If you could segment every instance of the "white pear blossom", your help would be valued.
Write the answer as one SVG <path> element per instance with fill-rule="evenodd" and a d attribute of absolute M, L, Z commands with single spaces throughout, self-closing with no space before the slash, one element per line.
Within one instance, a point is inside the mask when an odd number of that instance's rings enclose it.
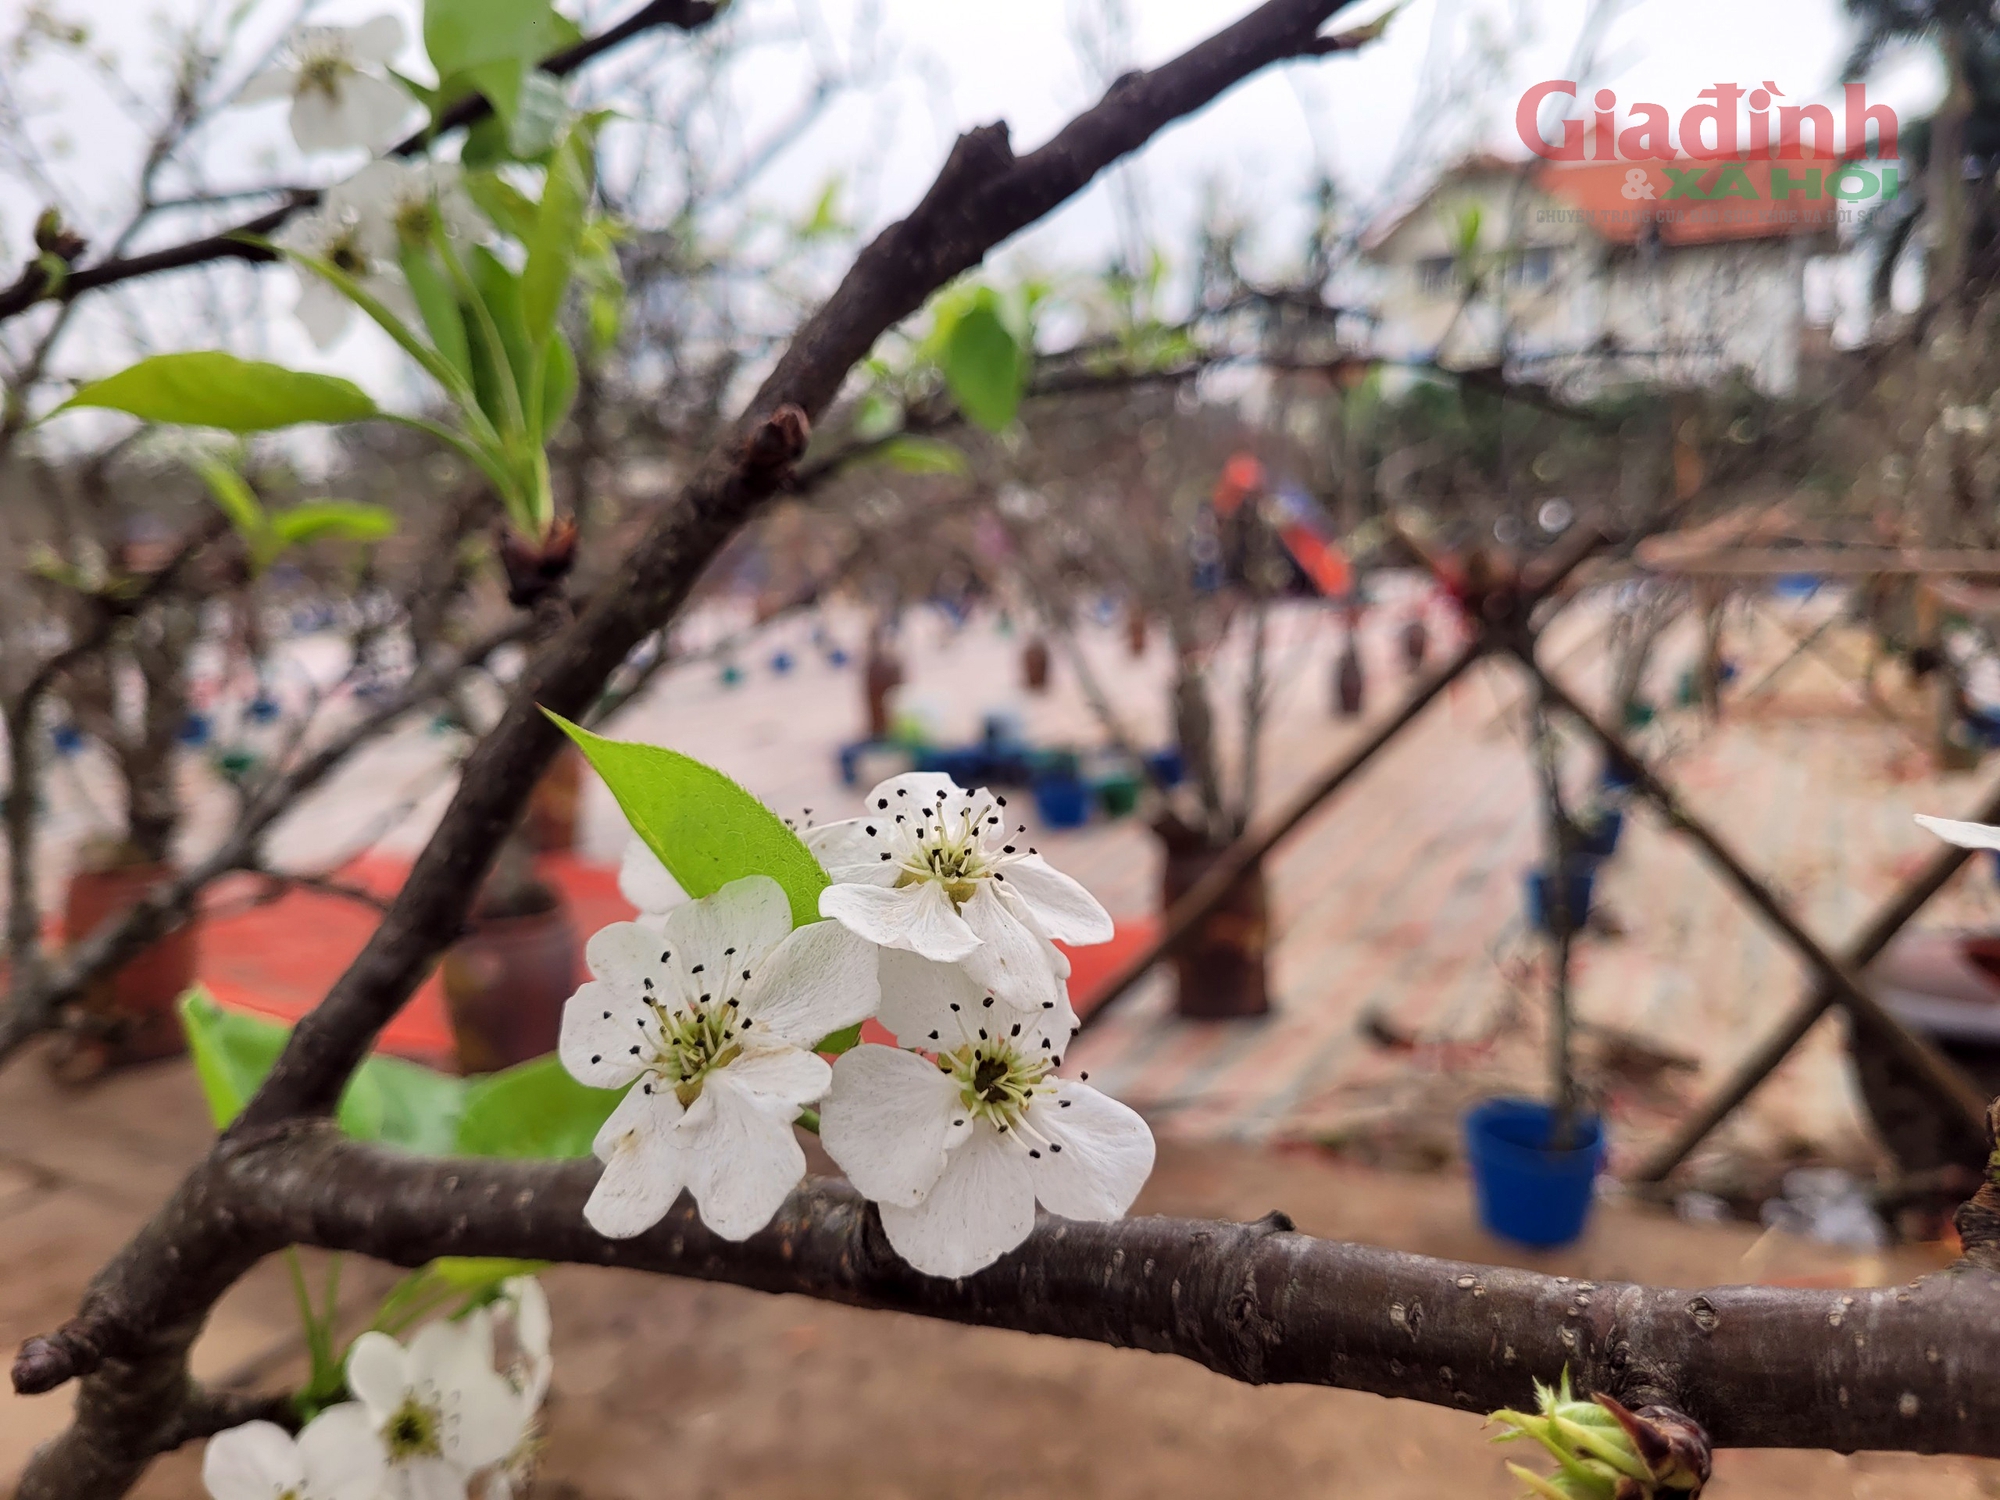
<path fill-rule="evenodd" d="M 585 1208 L 586 1219 L 603 1235 L 622 1238 L 639 1234 L 663 1218 L 684 1187 L 692 1194 L 704 1224 L 722 1237 L 740 1241 L 764 1227 L 805 1172 L 805 1158 L 791 1127 L 800 1110 L 826 1092 L 831 1071 L 812 1049 L 819 1039 L 871 1016 L 879 996 L 875 949 L 832 921 L 792 929 L 789 902 L 775 880 L 757 874 L 668 912 L 657 927 L 619 922 L 597 932 L 586 947 L 586 961 L 593 976 L 566 1005 L 558 1052 L 568 1071 L 587 1086 L 630 1089 L 595 1138 L 595 1151 L 605 1168 Z"/>
<path fill-rule="evenodd" d="M 465 1500 L 472 1477 L 506 1459 L 523 1439 L 530 1414 L 520 1392 L 496 1370 L 490 1311 L 480 1307 L 459 1320 L 431 1323 L 417 1333 L 407 1349 L 390 1336 L 374 1331 L 362 1333 L 348 1352 L 347 1383 L 362 1405 L 386 1456 L 381 1500 Z"/>
<path fill-rule="evenodd" d="M 969 1276 L 1020 1244 L 1033 1228 L 1037 1200 L 1051 1212 L 1072 1219 L 1112 1220 L 1125 1214 L 1150 1173 L 1156 1151 L 1151 1133 L 1139 1114 L 1087 1085 L 1055 1075 L 1074 1024 L 1067 1005 L 1023 1015 L 966 985 L 940 988 L 927 1015 L 910 1006 L 895 1014 L 897 1038 L 923 1052 L 863 1044 L 835 1060 L 832 1085 L 821 1111 L 821 1142 L 858 1191 L 875 1202 L 892 1248 L 917 1270 L 940 1277 Z"/>
<path fill-rule="evenodd" d="M 872 942 L 938 963 L 959 965 L 977 987 L 1019 1011 L 1052 1009 L 1067 967 L 1050 940 L 1089 945 L 1110 940 L 1114 928 L 1106 911 L 1081 884 L 1052 868 L 1024 839 L 1025 825 L 1008 825 L 1005 798 L 984 789 L 967 792 L 939 773 L 906 773 L 883 782 L 868 794 L 863 817 L 808 829 L 803 837 L 835 882 L 821 895 L 820 912 Z"/>
<path fill-rule="evenodd" d="M 408 323 L 416 319 L 417 309 L 393 260 L 372 252 L 364 226 L 351 208 L 329 202 L 310 212 L 295 216 L 274 238 L 280 247 L 327 262 L 343 272 Z M 318 348 L 327 349 L 343 335 L 356 311 L 354 304 L 330 283 L 307 269 L 298 269 L 300 292 L 294 310 Z"/>
<path fill-rule="evenodd" d="M 688 901 L 687 894 L 648 845 L 635 834 L 628 843 L 621 861 L 617 884 L 621 895 L 638 910 L 637 922 L 658 930 L 666 913 Z"/>
<path fill-rule="evenodd" d="M 364 1407 L 356 1401 L 327 1408 L 295 1437 L 269 1421 L 254 1421 L 216 1434 L 206 1445 L 202 1467 L 203 1484 L 213 1500 L 376 1500 L 385 1474 L 385 1452 Z"/>
<path fill-rule="evenodd" d="M 439 230 L 459 240 L 476 240 L 484 235 L 484 222 L 464 188 L 458 164 L 384 158 L 370 162 L 351 177 L 328 191 L 326 202 L 331 213 L 354 224 L 362 250 L 376 263 L 394 263 L 405 249 L 428 245 Z"/>
<path fill-rule="evenodd" d="M 287 44 L 285 62 L 252 77 L 237 97 L 244 105 L 283 98 L 291 100 L 290 127 L 297 146 L 308 153 L 361 147 L 376 151 L 394 143 L 412 113 L 413 98 L 398 85 L 380 74 L 403 47 L 405 33 L 401 20 L 387 13 L 355 27 L 312 26 L 299 28 Z"/>
<path fill-rule="evenodd" d="M 547 1296 L 536 1277 L 519 1275 L 502 1282 L 500 1298 L 493 1304 L 496 1332 L 505 1334 L 511 1345 L 511 1357 L 504 1362 L 506 1378 L 519 1394 L 528 1416 L 527 1427 L 515 1446 L 487 1478 L 480 1500 L 512 1500 L 529 1492 L 540 1461 L 543 1434 L 540 1414 L 553 1373 L 551 1350 L 552 1321 Z"/>

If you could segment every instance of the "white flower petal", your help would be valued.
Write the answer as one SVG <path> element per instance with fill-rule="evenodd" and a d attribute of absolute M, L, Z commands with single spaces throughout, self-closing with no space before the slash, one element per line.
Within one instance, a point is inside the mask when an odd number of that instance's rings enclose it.
<path fill-rule="evenodd" d="M 1029 1125 L 1063 1149 L 1058 1152 L 1043 1148 L 1040 1157 L 1029 1159 L 1028 1168 L 1039 1202 L 1051 1212 L 1075 1220 L 1113 1220 L 1125 1215 L 1150 1174 L 1155 1160 L 1155 1142 L 1144 1120 L 1129 1107 L 1088 1086 L 1065 1079 L 1057 1079 L 1054 1098 L 1039 1097 L 1029 1110 Z"/>
<path fill-rule="evenodd" d="M 823 920 L 794 930 L 755 969 L 740 1002 L 744 1014 L 756 1020 L 756 1029 L 809 1048 L 828 1035 L 874 1015 L 880 996 L 877 947 L 836 922 Z"/>
<path fill-rule="evenodd" d="M 439 1388 L 456 1394 L 440 1437 L 445 1459 L 465 1471 L 477 1470 L 505 1458 L 526 1434 L 528 1411 L 519 1393 L 492 1367 L 490 1333 L 485 1364 L 478 1364 L 462 1358 L 453 1361 L 450 1377 L 439 1377 Z M 482 1319 L 484 1308 L 456 1324 L 441 1325 L 460 1329 Z"/>
<path fill-rule="evenodd" d="M 1005 886 L 1028 906 L 1043 932 L 1052 939 L 1081 946 L 1110 941 L 1115 929 L 1108 912 L 1080 882 L 1050 866 L 1042 856 L 1032 853 L 1009 864 L 1004 871 Z"/>
<path fill-rule="evenodd" d="M 386 1465 L 386 1455 L 365 1406 L 356 1400 L 329 1407 L 308 1423 L 298 1436 L 297 1447 L 305 1467 L 307 1500 L 376 1500 Z"/>
<path fill-rule="evenodd" d="M 952 1152 L 937 1184 L 914 1209 L 881 1202 L 877 1207 L 888 1239 L 899 1255 L 918 1271 L 941 1277 L 962 1277 L 982 1269 L 1025 1240 L 1034 1225 L 1034 1191 L 1024 1151 L 982 1123 Z"/>
<path fill-rule="evenodd" d="M 960 911 L 964 922 L 980 940 L 980 946 L 962 957 L 962 967 L 973 982 L 1016 1010 L 1038 1011 L 1059 998 L 1062 986 L 1050 961 L 1048 945 L 998 895 L 990 882 L 982 882 Z"/>
<path fill-rule="evenodd" d="M 219 1433 L 210 1439 L 203 1454 L 202 1481 L 214 1500 L 273 1500 L 273 1496 L 305 1484 L 306 1466 L 291 1435 L 269 1421 L 254 1421 Z"/>
<path fill-rule="evenodd" d="M 792 931 L 790 904 L 781 887 L 769 876 L 755 875 L 730 882 L 712 895 L 677 908 L 668 913 L 662 928 L 667 947 L 675 952 L 677 963 L 704 965 L 705 971 L 719 974 L 733 957 L 736 968 L 753 967 Z"/>
<path fill-rule="evenodd" d="M 402 134 L 404 122 L 410 117 L 414 100 L 400 86 L 371 74 L 355 72 L 344 75 L 338 84 L 338 95 L 333 112 L 343 145 L 378 150 L 392 145 Z"/>
<path fill-rule="evenodd" d="M 785 1122 L 795 1118 L 798 1110 L 825 1095 L 831 1076 L 829 1064 L 814 1052 L 790 1045 L 758 1046 L 751 1042 L 740 1056 L 727 1064 L 723 1072 L 737 1089 L 756 1098 Z"/>
<path fill-rule="evenodd" d="M 948 774 L 933 772 L 908 772 L 889 778 L 873 787 L 865 799 L 865 815 L 880 812 L 891 815 L 913 803 L 929 808 L 936 805 L 939 792 L 944 792 L 946 802 L 964 798 L 967 794 Z M 982 800 L 991 800 L 983 789 L 976 795 Z"/>
<path fill-rule="evenodd" d="M 928 880 L 890 890 L 855 884 L 830 885 L 820 896 L 820 915 L 835 920 L 872 943 L 915 952 L 939 961 L 951 962 L 963 959 L 978 947 L 980 939 L 958 912 L 939 884 Z"/>
<path fill-rule="evenodd" d="M 441 1458 L 423 1457 L 392 1465 L 388 1471 L 382 1493 L 385 1500 L 468 1500 L 468 1477 L 460 1468 Z"/>
<path fill-rule="evenodd" d="M 868 1043 L 846 1052 L 834 1062 L 832 1085 L 821 1111 L 821 1142 L 861 1195 L 880 1203 L 915 1208 L 936 1185 L 946 1165 L 948 1139 L 970 1127 L 953 1125 L 966 1118 L 955 1083 L 934 1064 L 914 1053 Z"/>
<path fill-rule="evenodd" d="M 619 995 L 638 1003 L 651 993 L 644 982 L 652 978 L 656 988 L 668 973 L 663 955 L 668 950 L 661 931 L 632 922 L 616 922 L 599 929 L 586 941 L 585 962 L 593 976 L 611 986 Z"/>
<path fill-rule="evenodd" d="M 890 842 L 884 831 L 885 825 L 865 817 L 822 825 L 806 830 L 801 838 L 835 882 L 882 886 L 892 886 L 900 873 L 894 861 L 883 861 L 880 856 L 890 848 Z"/>
<path fill-rule="evenodd" d="M 1974 849 L 2000 849 L 2000 827 L 1965 821 L 1946 819 L 1921 814 L 1914 817 L 1916 822 L 1947 842 L 1962 847 Z"/>
<path fill-rule="evenodd" d="M 410 165 L 395 158 L 380 158 L 369 162 L 344 181 L 328 189 L 325 199 L 326 212 L 338 223 L 350 213 L 362 219 L 380 219 L 392 216 L 402 198 L 413 190 L 412 184 L 418 173 Z"/>
<path fill-rule="evenodd" d="M 603 980 L 584 984 L 564 1006 L 557 1054 L 568 1074 L 589 1087 L 608 1089 L 625 1087 L 641 1074 L 657 1039 L 657 1029 L 650 1012 Z M 641 1048 L 637 1056 L 630 1049 Z"/>
<path fill-rule="evenodd" d="M 552 1336 L 552 1317 L 546 1291 L 535 1276 L 518 1276 L 505 1281 L 503 1288 L 512 1305 L 515 1338 L 522 1352 L 530 1358 L 538 1360 L 549 1356 Z"/>
<path fill-rule="evenodd" d="M 658 916 L 686 903 L 690 898 L 660 860 L 642 840 L 635 836 L 628 841 L 621 862 L 618 883 L 620 894 L 643 914 Z"/>
<path fill-rule="evenodd" d="M 403 48 L 406 34 L 402 21 L 393 14 L 385 13 L 350 29 L 345 39 L 349 55 L 357 61 L 381 65 L 391 64 Z"/>
<path fill-rule="evenodd" d="M 969 977 L 961 965 L 938 963 L 916 954 L 883 948 L 877 957 L 881 996 L 876 1018 L 894 1034 L 902 1046 L 936 1051 L 940 1046 L 956 1045 L 956 1033 L 951 1031 L 951 1004 L 958 1004 L 962 1015 L 978 1009 L 987 992 Z M 952 1040 L 946 1042 L 940 1032 L 950 1033 Z"/>
<path fill-rule="evenodd" d="M 353 307 L 342 294 L 310 272 L 301 271 L 300 293 L 294 311 L 317 347 L 323 351 L 336 343 L 347 330 L 353 314 Z"/>
<path fill-rule="evenodd" d="M 386 1334 L 369 1330 L 357 1337 L 349 1351 L 345 1372 L 349 1390 L 363 1404 L 372 1422 L 378 1429 L 400 1406 L 410 1383 L 408 1357 L 402 1346 Z"/>
<path fill-rule="evenodd" d="M 312 86 L 295 93 L 289 118 L 293 138 L 301 150 L 311 152 L 344 150 L 361 143 L 348 139 L 338 96 L 331 96 L 322 87 Z"/>
<path fill-rule="evenodd" d="M 883 998 L 877 1016 L 903 1046 L 928 1051 L 948 1049 L 975 1038 L 981 1025 L 996 1032 L 1017 1024 L 1016 1042 L 1022 1052 L 1041 1052 L 1058 1061 L 1077 1022 L 1064 986 L 1056 982 L 1053 999 L 1031 1012 L 1004 1007 L 969 976 L 967 964 L 938 964 L 915 955 L 884 949 L 878 958 Z"/>
<path fill-rule="evenodd" d="M 292 98 L 297 86 L 297 76 L 293 71 L 283 68 L 272 68 L 261 71 L 250 78 L 236 96 L 236 103 L 246 105 Z"/>
<path fill-rule="evenodd" d="M 630 1238 L 650 1228 L 666 1215 L 687 1183 L 688 1161 L 674 1127 L 683 1111 L 672 1091 L 662 1088 L 649 1095 L 642 1084 L 631 1090 L 599 1131 L 592 1148 L 605 1167 L 585 1207 L 585 1218 L 596 1231 L 610 1238 Z"/>
<path fill-rule="evenodd" d="M 741 1241 L 765 1227 L 806 1173 L 806 1160 L 790 1123 L 731 1082 L 731 1068 L 707 1078 L 701 1100 L 711 1105 L 700 1123 L 682 1132 L 693 1135 L 688 1154 L 689 1184 L 704 1224 L 724 1239 Z"/>

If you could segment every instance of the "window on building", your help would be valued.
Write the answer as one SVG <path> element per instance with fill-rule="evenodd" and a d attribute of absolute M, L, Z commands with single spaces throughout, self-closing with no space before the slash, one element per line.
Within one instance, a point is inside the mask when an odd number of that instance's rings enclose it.
<path fill-rule="evenodd" d="M 1452 291 L 1457 281 L 1455 260 L 1450 256 L 1438 256 L 1424 259 L 1418 262 L 1417 270 L 1421 289 L 1426 295 L 1441 296 Z"/>
<path fill-rule="evenodd" d="M 1554 250 L 1546 246 L 1519 251 L 1509 265 L 1509 279 L 1516 286 L 1527 288 L 1543 288 L 1552 281 L 1554 266 Z"/>

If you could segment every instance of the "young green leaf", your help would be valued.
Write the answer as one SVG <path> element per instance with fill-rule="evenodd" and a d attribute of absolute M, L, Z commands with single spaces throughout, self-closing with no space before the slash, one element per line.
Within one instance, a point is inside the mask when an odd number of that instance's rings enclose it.
<path fill-rule="evenodd" d="M 342 1131 L 354 1139 L 378 1141 L 433 1155 L 451 1151 L 465 1087 L 461 1080 L 402 1060 L 376 1055 L 361 1064 L 343 1096 L 336 1116 Z M 200 1083 L 218 1130 L 234 1119 L 275 1064 L 290 1034 L 287 1026 L 219 1006 L 199 984 L 180 998 L 179 1010 Z"/>
<path fill-rule="evenodd" d="M 437 353 L 470 385 L 474 374 L 462 310 L 450 282 L 429 252 L 419 248 L 406 248 L 399 257 L 406 281 Z"/>
<path fill-rule="evenodd" d="M 968 418 L 990 431 L 1002 431 L 1014 421 L 1025 382 L 1028 365 L 1022 349 L 989 298 L 982 298 L 965 309 L 956 319 L 944 343 L 941 361 L 948 388 Z"/>
<path fill-rule="evenodd" d="M 560 82 L 550 74 L 531 68 L 523 76 L 518 93 L 518 101 L 508 120 L 507 148 L 516 159 L 531 161 L 545 157 L 558 144 L 568 113 L 567 99 Z"/>
<path fill-rule="evenodd" d="M 200 456 L 194 463 L 216 502 L 234 529 L 255 555 L 266 543 L 269 531 L 269 522 L 263 506 L 242 476 L 232 466 L 215 459 Z"/>
<path fill-rule="evenodd" d="M 537 204 L 494 170 L 467 171 L 463 179 L 466 191 L 480 211 L 501 231 L 517 241 L 525 242 L 532 232 L 538 210 Z"/>
<path fill-rule="evenodd" d="M 555 1056 L 546 1056 L 473 1081 L 467 1087 L 464 1111 L 457 1122 L 456 1152 L 467 1155 L 508 1158 L 575 1158 L 589 1155 L 597 1131 L 622 1097 L 618 1091 L 588 1088 L 572 1079 Z"/>
<path fill-rule="evenodd" d="M 334 499 L 305 501 L 271 517 L 270 526 L 273 535 L 282 546 L 298 545 L 327 538 L 361 541 L 379 541 L 394 532 L 397 520 L 392 512 L 377 504 Z"/>
<path fill-rule="evenodd" d="M 579 745 L 615 797 L 632 827 L 691 897 L 708 896 L 733 880 L 760 873 L 776 880 L 789 899 L 795 926 L 819 920 L 818 900 L 830 879 L 798 836 L 753 795 L 718 770 L 666 748 L 602 738 L 552 713 L 548 715 Z"/>
<path fill-rule="evenodd" d="M 550 157 L 543 194 L 532 232 L 527 241 L 528 259 L 521 278 L 522 304 L 529 340 L 539 344 L 553 328 L 572 274 L 594 186 L 594 156 L 589 134 L 581 129 L 572 129 Z"/>
<path fill-rule="evenodd" d="M 425 47 L 433 67 L 441 79 L 501 60 L 534 63 L 566 43 L 575 30 L 562 30 L 548 0 L 425 0 L 423 28 Z"/>
<path fill-rule="evenodd" d="M 102 380 L 85 385 L 55 412 L 87 407 L 122 411 L 151 422 L 211 427 L 237 433 L 267 431 L 305 423 L 335 424 L 364 420 L 379 414 L 375 402 L 354 383 L 338 377 L 297 371 L 269 363 L 243 360 L 219 350 L 153 356 Z"/>
<path fill-rule="evenodd" d="M 967 460 L 960 450 L 948 442 L 915 436 L 901 436 L 885 444 L 880 453 L 882 460 L 903 471 L 914 474 L 944 474 L 961 476 L 969 472 Z"/>
<path fill-rule="evenodd" d="M 554 435 L 568 415 L 576 395 L 578 382 L 576 362 L 562 330 L 559 326 L 551 332 L 543 356 L 543 376 L 541 430 L 545 440 Z"/>

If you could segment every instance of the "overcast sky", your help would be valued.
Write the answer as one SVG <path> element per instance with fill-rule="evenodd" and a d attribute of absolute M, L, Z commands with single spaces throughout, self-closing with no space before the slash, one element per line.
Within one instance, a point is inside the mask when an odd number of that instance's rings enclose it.
<path fill-rule="evenodd" d="M 1154 242 L 1183 247 L 1204 195 L 1215 184 L 1279 253 L 1295 243 L 1306 185 L 1324 167 L 1358 206 L 1381 205 L 1418 188 L 1421 171 L 1398 153 L 1416 111 L 1430 141 L 1514 149 L 1513 102 L 1528 84 L 1570 74 L 1589 0 L 1410 0 L 1381 42 L 1353 55 L 1286 66 L 1259 77 L 1152 143 L 1124 184 Z M 851 181 L 850 208 L 866 229 L 905 212 L 932 176 L 958 129 L 1004 117 L 1019 151 L 1033 148 L 1098 92 L 1093 72 L 1074 45 L 1080 24 L 1112 7 L 1129 17 L 1129 34 L 1105 61 L 1144 65 L 1160 62 L 1249 8 L 1248 0 L 1020 0 L 1001 6 L 965 0 L 734 0 L 742 22 L 812 29 L 824 54 L 845 55 L 863 7 L 874 7 L 890 58 L 882 87 L 838 105 L 817 130 L 772 164 L 763 191 L 778 206 L 809 205 L 833 174 Z M 1616 89 L 1622 103 L 1657 101 L 1676 119 L 1716 82 L 1775 83 L 1791 101 L 1837 95 L 1838 71 L 1853 34 L 1837 0 L 1627 0 L 1594 49 L 1597 65 L 1580 81 Z M 50 131 L 67 151 L 63 169 L 114 191 L 134 143 L 83 90 L 73 104 L 52 74 Z M 1008 252 L 1045 266 L 1101 266 L 1119 241 L 1113 194 L 1101 183 Z M 225 123 L 216 178 L 248 182 L 271 170 L 296 174 L 279 107 L 266 106 Z M 134 65 L 160 52 L 144 17 L 164 9 L 184 17 L 204 8 L 200 0 L 67 0 L 57 9 L 93 20 L 101 39 Z M 761 68 L 743 102 L 748 138 L 792 108 L 808 71 L 801 50 Z M 1935 68 L 1914 53 L 1879 81 L 1875 94 L 1912 113 L 1936 97 Z M 349 22 L 394 9 L 415 22 L 416 0 L 325 0 L 316 17 Z M 7 240 L 20 242 L 36 203 L 32 195 L 0 185 Z M 1335 23 L 1336 30 L 1382 13 L 1385 0 L 1363 0 Z M 594 0 L 596 15 L 616 17 L 639 0 Z M 0 0 L 0 12 L 21 12 L 26 0 Z"/>

